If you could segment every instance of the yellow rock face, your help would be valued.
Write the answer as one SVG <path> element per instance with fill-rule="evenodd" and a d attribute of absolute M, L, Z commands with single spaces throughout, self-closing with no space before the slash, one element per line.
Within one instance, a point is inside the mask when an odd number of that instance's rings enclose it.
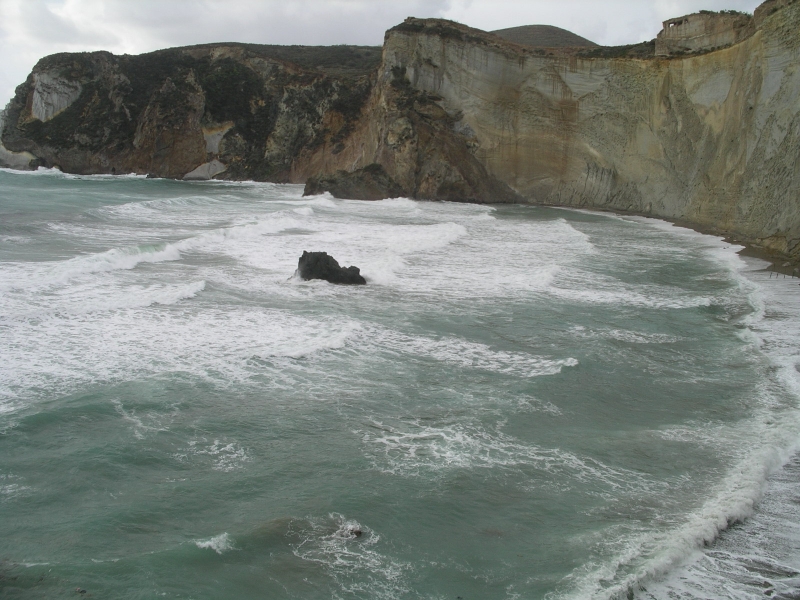
<path fill-rule="evenodd" d="M 412 20 L 388 33 L 380 78 L 388 82 L 394 69 L 404 69 L 412 87 L 442 99 L 437 103 L 453 118 L 456 129 L 470 132 L 472 152 L 490 173 L 534 203 L 621 210 L 680 220 L 717 231 L 731 233 L 797 257 L 800 248 L 800 3 L 782 2 L 775 12 L 757 15 L 756 33 L 737 45 L 696 57 L 666 59 L 583 59 L 572 56 L 542 56 L 490 37 L 465 28 L 462 35 L 442 35 L 440 21 Z M 362 133 L 349 147 L 374 150 L 381 142 L 381 132 Z M 403 137 L 403 123 L 393 122 L 382 140 L 393 146 Z"/>

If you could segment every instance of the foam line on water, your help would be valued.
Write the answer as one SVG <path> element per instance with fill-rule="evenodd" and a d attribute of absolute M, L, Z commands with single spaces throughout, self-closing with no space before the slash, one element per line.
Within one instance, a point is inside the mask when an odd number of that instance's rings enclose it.
<path fill-rule="evenodd" d="M 69 180 L 103 181 L 114 180 L 134 179 L 147 180 L 148 176 L 134 173 L 106 174 L 101 174 L 81 175 L 66 173 L 55 167 L 49 168 L 40 166 L 35 170 L 19 170 L 7 168 L 0 168 L 0 172 L 16 175 L 27 176 L 47 176 L 58 177 Z"/>
<path fill-rule="evenodd" d="M 80 275 L 106 272 L 114 270 L 132 269 L 143 263 L 155 263 L 167 261 L 175 261 L 181 258 L 179 249 L 173 245 L 162 245 L 125 248 L 114 248 L 105 252 L 88 256 L 78 257 L 64 261 L 32 267 L 28 264 L 4 265 L 0 274 L 0 289 L 9 291 L 32 286 L 53 286 L 62 285 Z"/>
<path fill-rule="evenodd" d="M 573 367 L 579 364 L 576 358 L 548 358 L 527 353 L 495 350 L 484 344 L 455 337 L 436 338 L 410 335 L 386 328 L 363 328 L 358 336 L 376 350 L 387 350 L 417 357 L 424 357 L 462 368 L 488 371 L 527 378 L 559 374 L 564 367 Z"/>
<path fill-rule="evenodd" d="M 689 556 L 711 543 L 732 524 L 750 517 L 761 496 L 764 483 L 769 475 L 781 466 L 796 449 L 798 445 L 781 451 L 776 448 L 762 448 L 735 465 L 721 483 L 710 489 L 711 498 L 698 510 L 690 513 L 681 525 L 666 530 L 652 529 L 619 541 L 620 549 L 615 558 L 600 565 L 590 564 L 570 577 L 570 592 L 551 596 L 555 598 L 583 599 L 588 598 L 623 599 L 684 564 Z"/>
<path fill-rule="evenodd" d="M 64 173 L 58 169 L 52 168 L 39 167 L 35 170 L 19 170 L 7 168 L 0 168 L 0 171 L 10 174 L 25 176 L 59 176 L 63 177 Z"/>
<path fill-rule="evenodd" d="M 108 284 L 104 286 L 100 285 L 74 285 L 62 290 L 58 293 L 31 301 L 26 298 L 17 298 L 10 295 L 0 300 L 0 323 L 10 324 L 11 321 L 22 319 L 40 319 L 54 314 L 65 315 L 77 315 L 138 308 L 144 308 L 155 305 L 170 306 L 182 301 L 194 298 L 206 288 L 206 281 L 195 281 L 184 284 L 174 285 L 133 285 L 129 286 Z"/>
<path fill-rule="evenodd" d="M 619 539 L 620 550 L 612 560 L 586 565 L 571 575 L 565 583 L 565 589 L 549 597 L 556 598 L 582 599 L 589 598 L 608 599 L 627 598 L 653 583 L 667 578 L 670 597 L 678 588 L 686 593 L 679 598 L 706 598 L 718 596 L 685 589 L 675 582 L 686 574 L 688 561 L 690 571 L 707 558 L 715 541 L 734 523 L 745 521 L 756 511 L 768 478 L 781 469 L 800 449 L 800 331 L 800 312 L 795 285 L 768 281 L 758 261 L 749 262 L 736 255 L 738 249 L 719 239 L 657 221 L 637 219 L 647 225 L 682 235 L 703 248 L 708 258 L 726 269 L 730 278 L 746 297 L 751 307 L 750 313 L 739 320 L 748 333 L 743 338 L 772 365 L 773 376 L 760 386 L 752 417 L 738 425 L 738 441 L 743 454 L 731 467 L 723 479 L 709 490 L 708 499 L 697 509 L 689 513 L 680 524 L 661 530 L 655 529 Z M 751 589 L 739 597 L 749 597 Z"/>
<path fill-rule="evenodd" d="M 709 307 L 721 300 L 707 296 L 700 296 L 678 288 L 661 285 L 631 285 L 612 277 L 595 274 L 580 270 L 562 272 L 562 276 L 548 289 L 548 294 L 556 298 L 576 303 L 591 304 L 608 304 L 657 309 L 659 310 Z"/>
<path fill-rule="evenodd" d="M 614 329 L 606 329 L 588 330 L 583 326 L 573 326 L 570 330 L 576 337 L 584 339 L 592 339 L 600 337 L 633 344 L 671 344 L 683 341 L 687 341 L 688 338 L 668 334 L 654 333 L 647 333 L 628 330 Z"/>
<path fill-rule="evenodd" d="M 3 263 L 0 269 L 0 290 L 9 291 L 23 289 L 43 289 L 64 285 L 77 277 L 119 270 L 131 270 L 142 264 L 180 261 L 184 252 L 221 251 L 228 242 L 257 239 L 263 236 L 299 226 L 300 222 L 293 218 L 281 216 L 277 218 L 267 218 L 261 221 L 206 232 L 177 242 L 109 249 L 104 252 L 75 257 L 64 261 L 52 261 L 41 263 Z"/>
<path fill-rule="evenodd" d="M 525 444 L 505 434 L 500 430 L 490 431 L 477 424 L 456 423 L 444 425 L 429 425 L 414 421 L 391 424 L 374 420 L 366 430 L 360 432 L 365 451 L 374 468 L 386 473 L 407 477 L 435 477 L 460 469 L 494 472 L 506 470 L 532 470 L 547 476 L 530 478 L 538 485 L 545 485 L 546 480 L 563 488 L 578 483 L 598 485 L 608 490 L 640 490 L 653 485 L 651 481 L 639 474 L 628 470 L 613 468 L 593 458 L 583 457 L 559 448 L 546 448 L 533 444 Z"/>

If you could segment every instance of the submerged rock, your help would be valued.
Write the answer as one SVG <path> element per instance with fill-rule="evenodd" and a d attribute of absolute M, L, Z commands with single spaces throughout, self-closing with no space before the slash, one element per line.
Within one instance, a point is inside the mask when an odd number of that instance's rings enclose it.
<path fill-rule="evenodd" d="M 340 266 L 336 260 L 325 252 L 309 252 L 305 251 L 299 260 L 297 272 L 301 278 L 305 280 L 320 279 L 336 284 L 361 285 L 365 285 L 366 281 L 360 274 L 360 269 L 354 266 L 345 268 Z"/>
<path fill-rule="evenodd" d="M 389 176 L 381 165 L 375 163 L 352 172 L 341 170 L 333 174 L 309 178 L 304 189 L 304 196 L 320 194 L 328 191 L 335 198 L 361 200 L 379 200 L 407 196 L 403 189 Z"/>

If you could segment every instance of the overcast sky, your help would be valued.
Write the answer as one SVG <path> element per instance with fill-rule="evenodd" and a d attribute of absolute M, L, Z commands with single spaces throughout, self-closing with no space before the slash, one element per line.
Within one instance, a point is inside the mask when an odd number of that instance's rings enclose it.
<path fill-rule="evenodd" d="M 179 45 L 231 41 L 271 44 L 325 45 L 338 44 L 381 45 L 384 31 L 409 16 L 449 18 L 480 29 L 489 30 L 529 24 L 546 24 L 560 26 L 603 45 L 619 45 L 654 39 L 663 20 L 701 10 L 735 9 L 752 12 L 761 0 L 139 0 L 0 0 L 0 107 L 4 105 L 40 57 L 57 52 L 98 50 L 134 54 Z"/>

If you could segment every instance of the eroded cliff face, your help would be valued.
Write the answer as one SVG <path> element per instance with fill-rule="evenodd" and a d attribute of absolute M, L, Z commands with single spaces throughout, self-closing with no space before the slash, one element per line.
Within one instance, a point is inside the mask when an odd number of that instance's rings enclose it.
<path fill-rule="evenodd" d="M 414 90 L 442 100 L 435 102 L 453 119 L 455 131 L 467 132 L 472 153 L 489 172 L 534 203 L 627 211 L 684 221 L 712 230 L 731 234 L 800 259 L 800 3 L 784 0 L 765 3 L 756 14 L 754 34 L 739 44 L 700 56 L 666 59 L 585 59 L 576 55 L 542 56 L 452 23 L 443 33 L 441 21 L 410 19 L 387 34 L 381 78 L 403 69 Z"/>
<path fill-rule="evenodd" d="M 389 177 L 383 197 L 402 196 L 420 199 L 486 203 L 507 203 L 525 201 L 509 185 L 490 173 L 474 152 L 475 142 L 474 132 L 460 124 L 460 117 L 449 112 L 442 106 L 443 98 L 412 86 L 404 66 L 396 65 L 386 68 L 385 60 L 360 121 L 354 128 L 352 133 L 332 148 L 327 143 L 303 153 L 294 164 L 293 179 L 300 181 L 315 177 L 314 189 L 325 189 L 334 193 L 341 186 L 333 185 L 328 189 L 317 186 L 319 174 L 331 174 L 337 172 L 355 172 L 355 180 L 363 180 L 372 166 L 379 166 Z M 342 182 L 345 188 L 352 186 L 352 182 Z"/>
<path fill-rule="evenodd" d="M 350 190 L 366 181 L 368 198 L 400 193 L 413 198 L 489 202 L 527 201 L 532 203 L 615 210 L 683 221 L 698 227 L 729 234 L 800 260 L 800 0 L 768 0 L 755 13 L 748 38 L 730 47 L 693 56 L 665 58 L 643 52 L 610 59 L 611 52 L 547 51 L 519 46 L 492 35 L 447 21 L 411 19 L 387 32 L 381 60 L 350 72 L 314 66 L 325 53 L 306 63 L 251 46 L 229 45 L 177 49 L 138 57 L 116 57 L 106 53 L 54 56 L 42 60 L 8 107 L 0 152 L 0 164 L 56 165 L 76 173 L 140 172 L 169 177 L 251 179 L 302 183 L 314 177 L 314 189 Z"/>
<path fill-rule="evenodd" d="M 160 177 L 200 179 L 221 178 L 289 181 L 292 163 L 299 153 L 347 133 L 358 118 L 372 88 L 371 76 L 380 59 L 377 48 L 339 47 L 335 49 L 293 48 L 231 44 L 180 48 L 136 56 L 116 56 L 105 52 L 54 55 L 41 60 L 6 109 L 0 149 L 0 164 L 22 169 L 53 165 L 71 173 L 145 173 Z"/>

